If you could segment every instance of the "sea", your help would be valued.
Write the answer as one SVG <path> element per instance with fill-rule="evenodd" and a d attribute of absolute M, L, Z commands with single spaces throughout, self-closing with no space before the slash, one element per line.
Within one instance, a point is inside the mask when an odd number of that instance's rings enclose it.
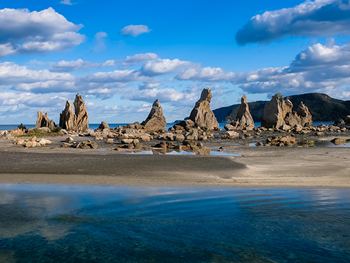
<path fill-rule="evenodd" d="M 17 128 L 19 124 L 7 124 L 5 125 L 0 125 L 0 131 L 6 130 L 17 129 Z M 110 128 L 114 128 L 120 125 L 123 126 L 127 124 L 128 123 L 109 123 Z M 323 125 L 321 124 L 329 125 L 335 123 L 333 122 L 314 122 L 313 126 Z M 101 123 L 95 124 L 89 124 L 89 128 L 94 130 L 98 128 L 100 124 Z M 27 129 L 36 127 L 35 126 L 35 124 L 24 124 L 24 125 Z M 166 128 L 166 130 L 176 124 L 177 123 L 167 123 Z M 228 123 L 219 123 L 219 127 L 223 129 L 224 129 L 224 126 Z M 255 127 L 260 127 L 261 125 L 261 123 L 259 122 L 255 122 Z"/>
<path fill-rule="evenodd" d="M 80 262 L 182 262 L 293 262 L 350 263 L 350 189 L 282 188 L 230 188 L 152 187 L 94 186 L 11 184 L 0 184 L 0 262 L 36 263 L 57 262 L 73 263 Z"/>

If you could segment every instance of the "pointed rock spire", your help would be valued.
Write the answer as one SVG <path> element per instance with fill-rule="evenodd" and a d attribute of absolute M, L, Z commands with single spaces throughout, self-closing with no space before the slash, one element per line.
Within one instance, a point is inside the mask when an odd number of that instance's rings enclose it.
<path fill-rule="evenodd" d="M 202 91 L 200 99 L 197 101 L 195 106 L 190 115 L 189 119 L 193 121 L 198 127 L 205 128 L 212 130 L 216 128 L 220 128 L 217 120 L 214 114 L 210 108 L 210 104 L 212 97 L 212 91 L 208 88 L 206 88 Z"/>
<path fill-rule="evenodd" d="M 85 103 L 81 95 L 80 96 L 79 93 L 76 96 L 74 103 L 75 111 L 75 129 L 79 131 L 84 131 L 88 129 L 89 129 L 88 113 L 86 108 L 85 107 Z"/>
<path fill-rule="evenodd" d="M 67 130 L 68 131 L 74 131 L 75 129 L 75 123 L 74 112 L 72 104 L 70 101 L 71 100 L 67 100 L 65 108 L 60 115 L 60 127 Z"/>
<path fill-rule="evenodd" d="M 244 95 L 241 99 L 241 104 L 236 116 L 236 121 L 238 122 L 238 126 L 242 129 L 249 127 L 250 128 L 254 128 L 254 121 L 250 113 L 246 95 Z"/>
<path fill-rule="evenodd" d="M 154 103 L 153 102 L 152 108 L 146 120 L 141 123 L 141 125 L 143 125 L 146 130 L 151 131 L 158 131 L 165 130 L 166 126 L 166 120 L 163 114 L 162 108 L 157 98 Z"/>

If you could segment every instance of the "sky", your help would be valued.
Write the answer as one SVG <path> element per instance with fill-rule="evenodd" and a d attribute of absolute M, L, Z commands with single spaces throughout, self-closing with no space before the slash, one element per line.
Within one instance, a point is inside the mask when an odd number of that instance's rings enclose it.
<path fill-rule="evenodd" d="M 225 0 L 160 1 L 78 0 L 12 0 L 0 2 L 0 124 L 35 123 L 38 109 L 46 113 L 57 123 L 67 100 L 73 101 L 77 93 L 83 95 L 89 115 L 89 123 L 130 123 L 145 120 L 155 99 L 159 99 L 168 123 L 188 117 L 203 88 L 209 87 L 213 90 L 212 109 L 239 103 L 241 96 L 247 95 L 248 101 L 267 100 L 277 92 L 285 96 L 314 92 L 326 93 L 332 97 L 350 101 L 350 0 L 286 0 L 282 1 L 264 0 L 243 0 L 239 1 Z"/>

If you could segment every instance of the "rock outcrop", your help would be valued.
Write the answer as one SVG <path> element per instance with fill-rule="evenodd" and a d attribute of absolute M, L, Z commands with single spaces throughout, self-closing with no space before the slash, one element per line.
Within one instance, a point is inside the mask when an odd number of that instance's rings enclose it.
<path fill-rule="evenodd" d="M 275 128 L 279 129 L 284 125 L 288 125 L 292 127 L 296 125 L 300 125 L 303 127 L 308 127 L 312 126 L 312 116 L 307 106 L 306 107 L 302 101 L 297 111 L 296 112 L 292 112 L 293 106 L 292 102 L 288 98 L 284 100 L 282 96 L 277 93 L 271 100 L 265 104 L 261 126 L 267 128 Z"/>
<path fill-rule="evenodd" d="M 219 124 L 214 114 L 210 108 L 210 104 L 212 97 L 212 91 L 208 88 L 206 88 L 202 91 L 200 99 L 197 101 L 195 106 L 190 115 L 189 119 L 193 121 L 198 127 L 205 128 L 212 130 L 218 128 L 219 128 Z"/>
<path fill-rule="evenodd" d="M 247 99 L 247 97 L 244 95 L 241 99 L 241 104 L 236 117 L 236 124 L 237 128 L 242 129 L 249 127 L 250 128 L 254 128 L 254 121 L 250 113 L 248 104 Z"/>
<path fill-rule="evenodd" d="M 76 96 L 74 103 L 75 111 L 75 129 L 79 131 L 84 131 L 88 129 L 89 129 L 88 113 L 86 108 L 85 107 L 85 103 L 81 95 L 80 96 L 79 93 Z"/>
<path fill-rule="evenodd" d="M 88 114 L 88 113 L 85 107 L 85 103 L 81 95 L 77 94 L 74 102 L 75 112 L 74 114 L 72 103 L 71 103 L 69 99 L 66 103 L 66 104 L 65 108 L 60 115 L 60 127 L 68 131 L 79 131 L 83 132 L 89 129 Z"/>
<path fill-rule="evenodd" d="M 301 102 L 297 110 L 297 114 L 300 116 L 301 122 L 301 126 L 304 127 L 308 127 L 312 126 L 313 122 L 312 121 L 312 116 L 307 106 L 305 106 L 303 102 Z"/>
<path fill-rule="evenodd" d="M 98 129 L 102 130 L 107 129 L 109 129 L 110 128 L 108 124 L 104 121 L 102 121 Z"/>
<path fill-rule="evenodd" d="M 74 131 L 75 129 L 75 119 L 73 107 L 69 99 L 66 103 L 65 109 L 64 109 L 60 115 L 60 122 L 59 126 L 68 131 Z"/>
<path fill-rule="evenodd" d="M 36 122 L 36 127 L 34 128 L 39 128 L 46 127 L 50 129 L 51 130 L 55 128 L 56 126 L 55 122 L 54 121 L 49 119 L 47 113 L 44 115 L 42 111 L 38 111 L 37 121 Z"/>
<path fill-rule="evenodd" d="M 166 126 L 166 120 L 163 114 L 163 111 L 158 99 L 153 103 L 152 108 L 146 120 L 141 123 L 142 126 L 148 131 L 161 131 L 165 130 Z"/>

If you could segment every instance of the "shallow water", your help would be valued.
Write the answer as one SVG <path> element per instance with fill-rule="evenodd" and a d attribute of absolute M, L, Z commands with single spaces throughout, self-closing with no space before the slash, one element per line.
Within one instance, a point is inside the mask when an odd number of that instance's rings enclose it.
<path fill-rule="evenodd" d="M 238 188 L 176 188 L 154 187 L 68 186 L 52 186 L 0 184 L 0 262 L 189 262 L 350 262 L 350 189 L 260 189 Z"/>

